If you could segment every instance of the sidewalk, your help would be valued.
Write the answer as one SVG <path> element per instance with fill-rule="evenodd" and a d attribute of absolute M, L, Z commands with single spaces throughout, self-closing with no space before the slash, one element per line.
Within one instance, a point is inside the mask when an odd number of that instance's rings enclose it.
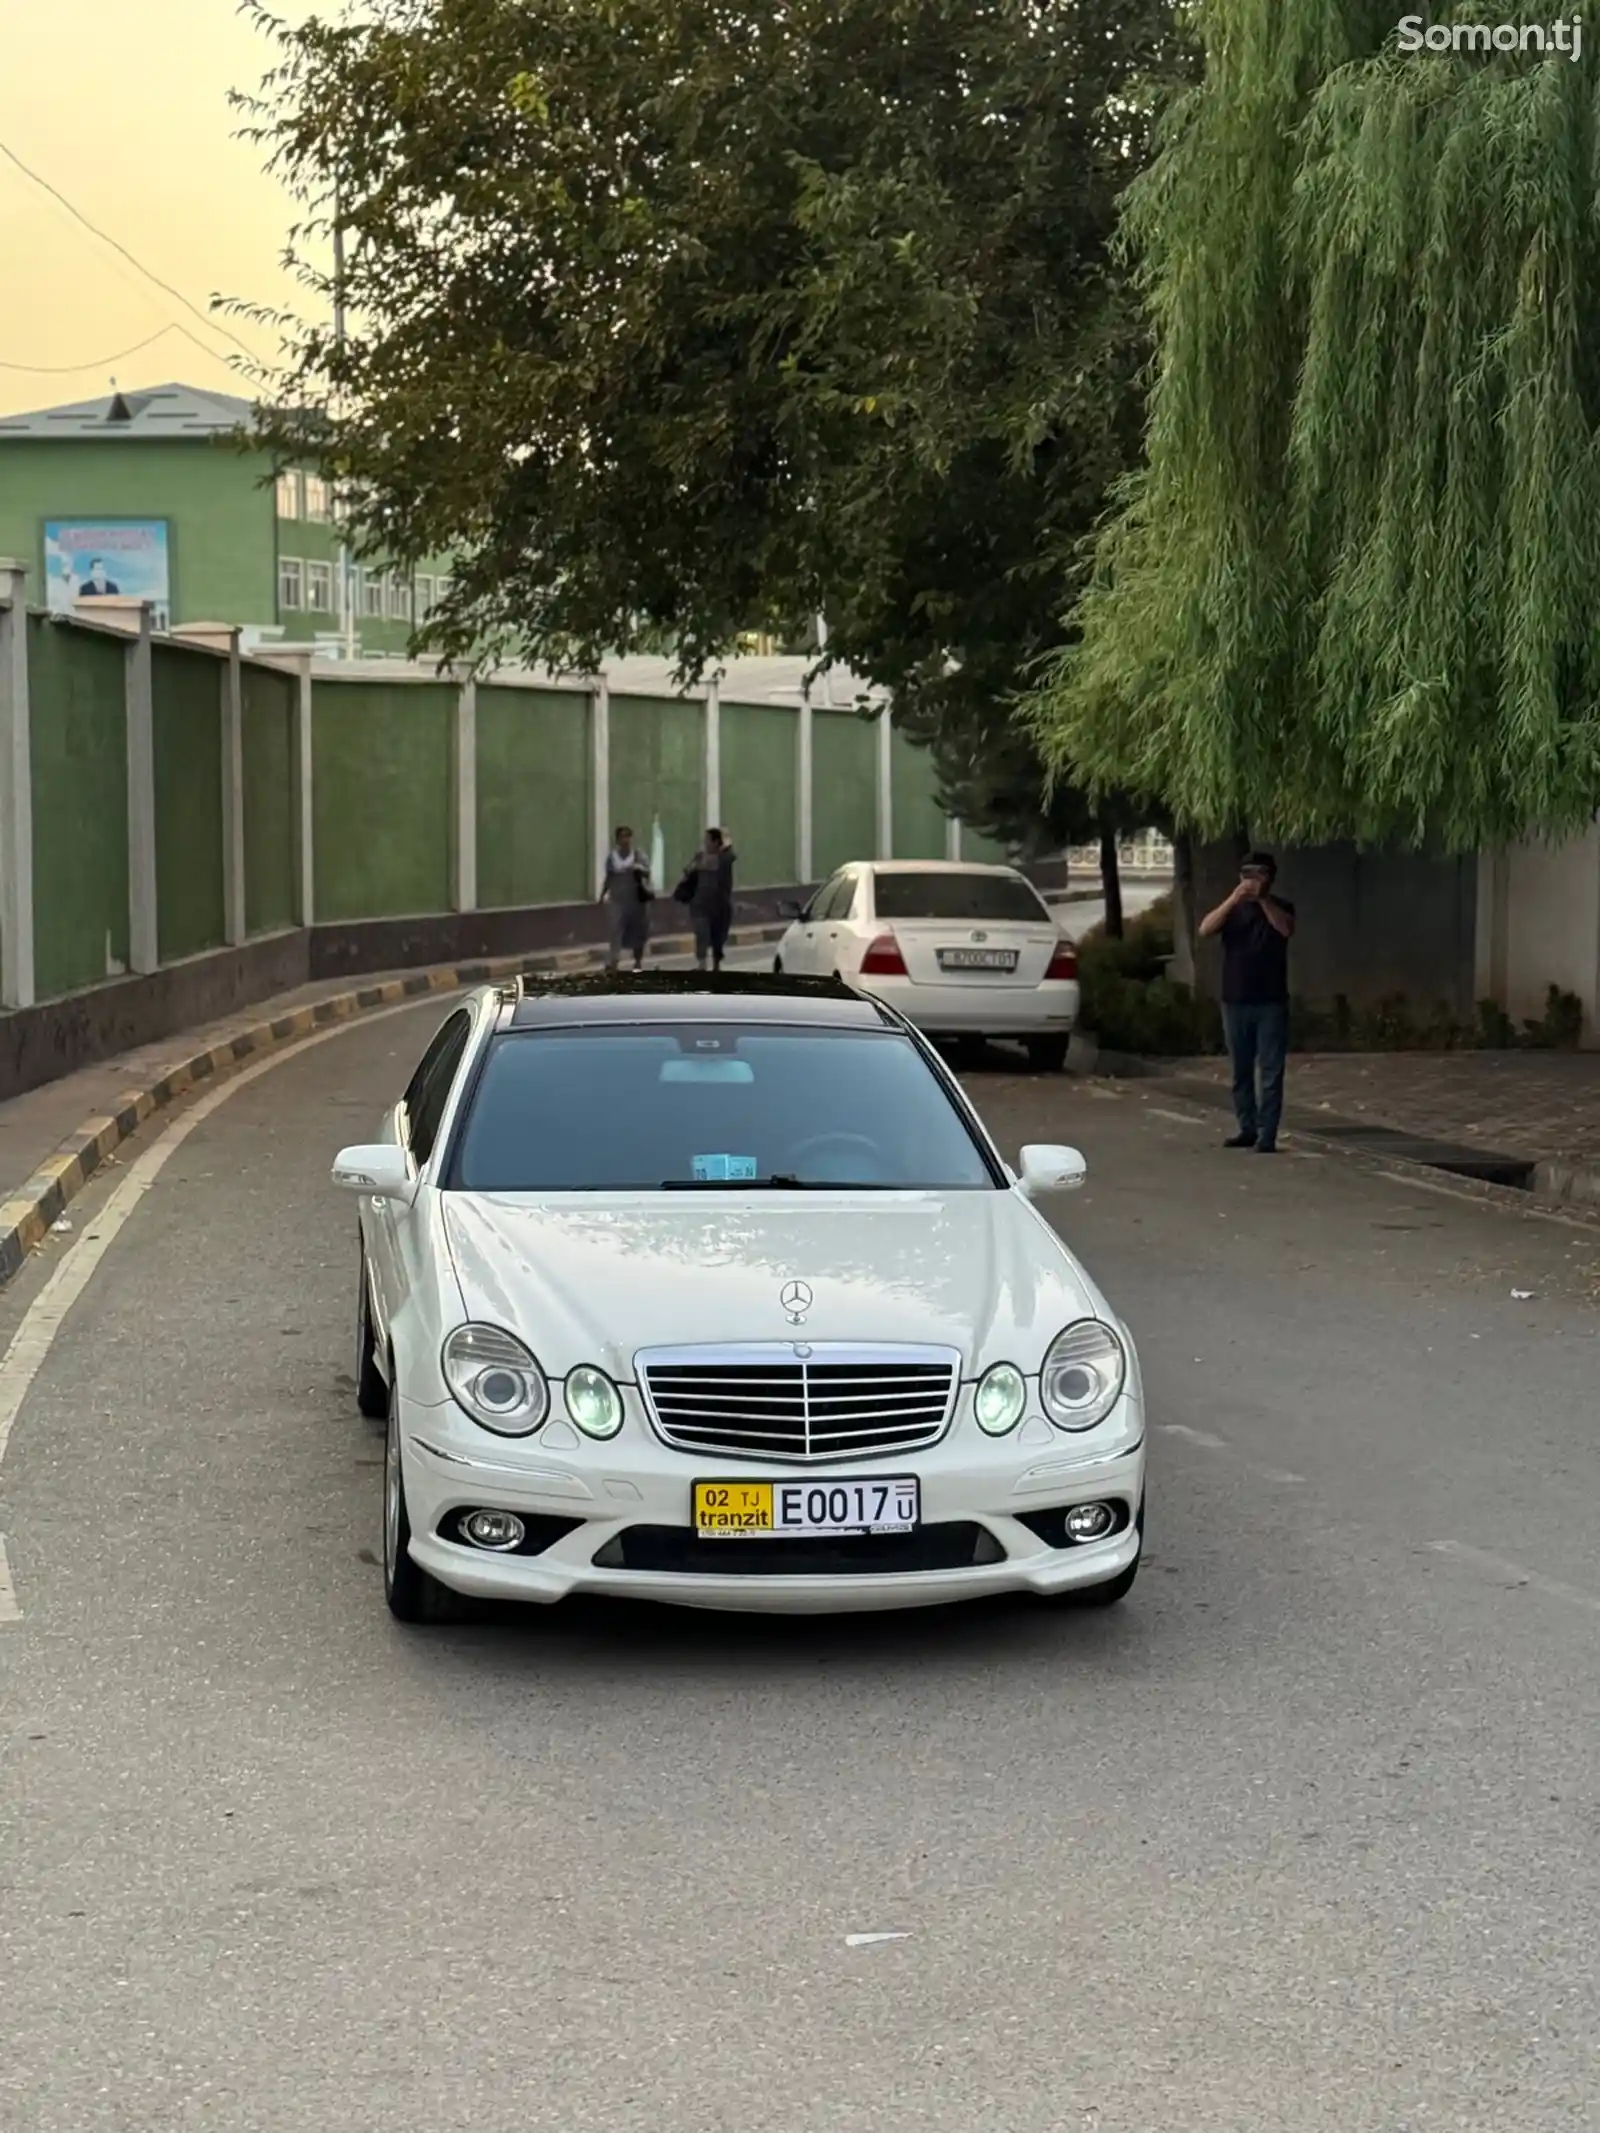
<path fill-rule="evenodd" d="M 604 948 L 588 947 L 470 964 L 325 980 L 262 1001 L 225 1020 L 122 1054 L 0 1104 L 0 1288 L 7 1283 L 100 1166 L 146 1121 L 195 1085 L 223 1078 L 243 1063 L 323 1028 L 411 998 L 446 994 L 518 972 L 548 973 L 599 967 Z M 785 923 L 737 925 L 730 936 L 730 947 L 751 946 L 779 937 Z M 651 940 L 651 961 L 692 954 L 690 936 L 673 934 Z"/>
<path fill-rule="evenodd" d="M 1292 1054 L 1287 1077 L 1286 1129 L 1376 1148 L 1395 1135 L 1442 1150 L 1453 1159 L 1439 1165 L 1486 1177 L 1499 1169 L 1521 1173 L 1504 1179 L 1553 1197 L 1600 1204 L 1600 1053 L 1470 1051 L 1466 1053 Z M 1155 1077 L 1173 1089 L 1226 1106 L 1229 1076 L 1226 1060 L 1210 1058 L 1177 1062 Z"/>

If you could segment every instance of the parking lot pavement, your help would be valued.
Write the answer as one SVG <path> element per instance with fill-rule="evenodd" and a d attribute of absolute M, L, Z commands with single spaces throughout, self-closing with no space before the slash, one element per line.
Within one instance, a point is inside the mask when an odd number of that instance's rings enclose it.
<path fill-rule="evenodd" d="M 1100 1616 L 1003 1603 L 956 1614 L 784 1622 L 597 1605 L 411 1635 L 386 1618 L 377 1567 L 379 1444 L 351 1402 L 354 1223 L 326 1171 L 406 1076 L 438 1003 L 357 1026 L 241 1080 L 186 1133 L 113 1235 L 125 1166 L 89 1188 L 78 1234 L 19 1280 L 4 1323 L 32 1329 L 0 1392 L 15 1410 L 0 1499 L 17 1618 L 0 1624 L 0 2126 L 10 2133 L 359 2133 L 404 2122 L 459 2133 L 1380 2133 L 1588 2133 L 1594 2114 L 1596 1844 L 1595 1240 L 1327 1160 L 1254 1164 L 1221 1151 L 1206 1124 L 1098 1086 L 989 1068 L 969 1080 L 1008 1157 L 1035 1138 L 1081 1145 L 1091 1182 L 1049 1211 L 1140 1337 L 1154 1430 L 1149 1561 L 1126 1608 Z M 102 1254 L 49 1349 L 29 1312 L 50 1277 L 91 1245 Z"/>

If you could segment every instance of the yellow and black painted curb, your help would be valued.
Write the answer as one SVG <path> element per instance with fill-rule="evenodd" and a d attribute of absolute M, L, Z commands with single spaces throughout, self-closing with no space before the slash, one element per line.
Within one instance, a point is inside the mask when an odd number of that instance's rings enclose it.
<path fill-rule="evenodd" d="M 88 1120 L 13 1194 L 0 1203 L 0 1289 L 6 1285 L 110 1155 L 148 1120 L 198 1084 L 225 1078 L 251 1058 L 294 1043 L 330 1025 L 431 994 L 448 993 L 517 976 L 549 976 L 598 966 L 605 950 L 593 947 L 435 967 L 326 997 L 250 1027 L 172 1065 L 148 1086 L 127 1091 L 112 1115 Z M 781 937 L 785 923 L 735 928 L 729 945 L 748 946 Z M 650 943 L 654 955 L 675 955 L 693 948 L 689 936 L 661 938 Z"/>

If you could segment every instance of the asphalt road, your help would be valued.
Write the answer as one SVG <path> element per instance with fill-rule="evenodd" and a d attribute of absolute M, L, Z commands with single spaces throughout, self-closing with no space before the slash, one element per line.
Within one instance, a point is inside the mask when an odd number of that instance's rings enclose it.
<path fill-rule="evenodd" d="M 1128 1606 L 1103 1617 L 1002 1603 L 960 1613 L 772 1623 L 605 1604 L 407 1634 L 386 1617 L 377 1566 L 380 1444 L 351 1404 L 352 1212 L 326 1185 L 332 1150 L 364 1133 L 440 1015 L 437 1002 L 354 1027 L 241 1083 L 181 1142 L 109 1245 L 22 1402 L 0 1477 L 0 1514 L 21 1618 L 0 1626 L 0 2125 L 9 2133 L 390 2133 L 1334 2133 L 1587 2133 L 1600 2117 L 1594 1926 L 1600 1889 L 1595 1231 L 1517 1218 L 1331 1159 L 1228 1155 L 1205 1123 L 1123 1090 L 981 1070 L 972 1083 L 1009 1156 L 1029 1137 L 1076 1141 L 1092 1180 L 1057 1216 L 1140 1336 L 1154 1423 L 1150 1556 Z M 137 1144 L 0 1305 L 6 1339 L 135 1172 Z"/>

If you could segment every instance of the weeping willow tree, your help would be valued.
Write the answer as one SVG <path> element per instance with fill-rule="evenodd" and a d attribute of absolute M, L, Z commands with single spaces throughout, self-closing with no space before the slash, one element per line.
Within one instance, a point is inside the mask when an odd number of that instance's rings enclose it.
<path fill-rule="evenodd" d="M 1123 236 L 1137 256 L 1158 345 L 1144 468 L 1121 487 L 1066 649 L 1052 663 L 1028 710 L 1045 758 L 1103 785 L 1164 793 L 1181 824 L 1217 836 L 1243 823 L 1282 840 L 1427 841 L 1451 850 L 1583 825 L 1600 801 L 1600 117 L 1591 54 L 1400 51 L 1392 0 L 1202 0 L 1206 79 L 1171 111 L 1156 159 L 1127 196 Z"/>

